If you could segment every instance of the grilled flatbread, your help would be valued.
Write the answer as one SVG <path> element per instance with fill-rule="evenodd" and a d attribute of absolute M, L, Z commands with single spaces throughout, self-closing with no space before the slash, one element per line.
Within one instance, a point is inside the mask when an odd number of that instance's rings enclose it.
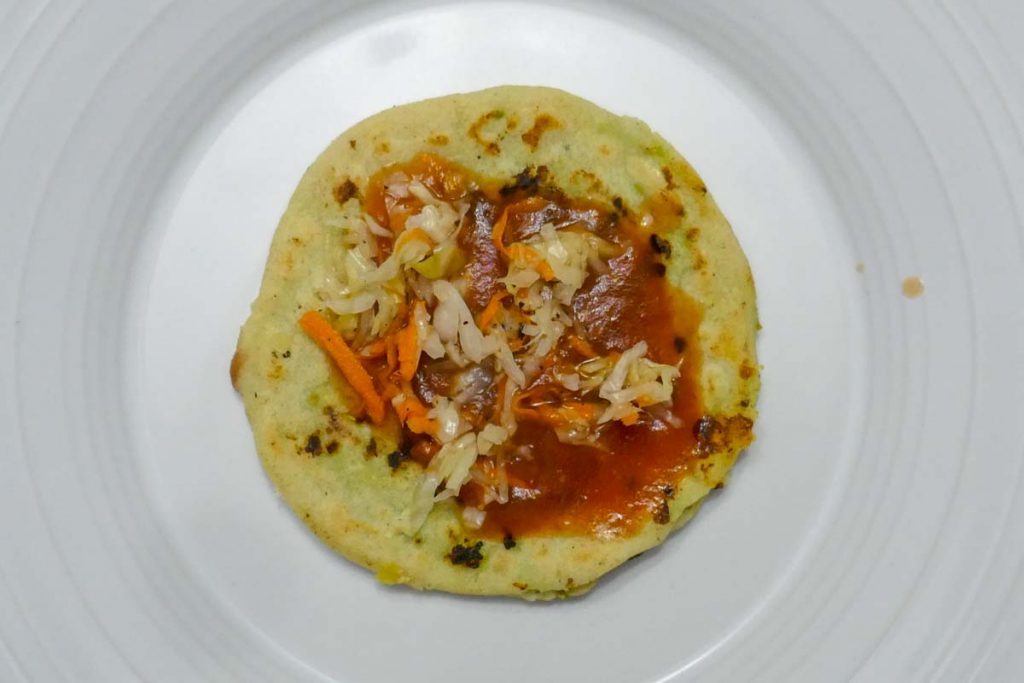
<path fill-rule="evenodd" d="M 691 517 L 709 491 L 723 484 L 739 452 L 751 442 L 759 380 L 755 348 L 757 320 L 753 279 L 736 238 L 696 172 L 668 143 L 637 119 L 617 116 L 566 92 L 540 87 L 501 87 L 395 107 L 365 120 L 339 136 L 304 174 L 275 233 L 260 293 L 240 334 L 231 377 L 245 404 L 263 466 L 284 499 L 317 536 L 347 558 L 374 571 L 379 581 L 456 593 L 546 599 L 582 593 L 607 571 L 664 540 Z"/>

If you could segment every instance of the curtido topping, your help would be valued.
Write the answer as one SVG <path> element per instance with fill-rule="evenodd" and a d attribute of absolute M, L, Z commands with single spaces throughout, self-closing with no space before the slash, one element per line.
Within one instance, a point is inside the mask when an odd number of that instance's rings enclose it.
<path fill-rule="evenodd" d="M 384 178 L 381 207 L 349 211 L 332 225 L 346 249 L 335 275 L 322 283 L 318 293 L 336 331 L 346 365 L 338 365 L 367 405 L 391 407 L 406 431 L 428 438 L 420 446 L 427 454 L 425 472 L 409 506 L 409 532 L 419 529 L 435 503 L 458 496 L 468 481 L 480 485 L 484 494 L 476 506 L 466 506 L 461 516 L 467 527 L 478 528 L 485 519 L 484 505 L 508 503 L 510 485 L 505 466 L 506 447 L 524 419 L 543 422 L 566 444 L 598 444 L 602 431 L 615 422 L 630 426 L 668 414 L 680 368 L 651 360 L 645 341 L 601 355 L 594 350 L 574 312 L 574 301 L 585 284 L 611 268 L 609 261 L 622 256 L 623 248 L 593 233 L 584 220 L 552 218 L 513 235 L 507 231 L 512 204 L 495 218 L 485 246 L 497 273 L 488 284 L 467 263 L 478 256 L 466 245 L 465 232 L 472 219 L 467 193 L 429 184 L 398 170 Z"/>

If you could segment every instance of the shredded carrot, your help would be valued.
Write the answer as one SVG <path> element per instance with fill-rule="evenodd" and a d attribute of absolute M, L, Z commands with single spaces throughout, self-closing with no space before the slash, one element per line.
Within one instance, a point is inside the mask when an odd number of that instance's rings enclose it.
<path fill-rule="evenodd" d="M 395 333 L 385 337 L 387 365 L 389 370 L 393 371 L 398 367 L 397 352 L 397 342 Z"/>
<path fill-rule="evenodd" d="M 622 417 L 621 421 L 624 425 L 629 426 L 636 424 L 639 419 L 639 413 L 635 410 L 630 413 Z"/>
<path fill-rule="evenodd" d="M 428 411 L 426 407 L 419 400 L 408 383 L 404 382 L 401 390 L 396 388 L 396 395 L 400 394 L 405 398 L 394 407 L 402 423 L 406 423 L 411 417 L 425 417 Z"/>
<path fill-rule="evenodd" d="M 406 425 L 412 432 L 422 434 L 435 434 L 437 431 L 437 424 L 435 420 L 420 416 L 412 416 L 407 420 Z"/>
<path fill-rule="evenodd" d="M 378 425 L 383 421 L 386 408 L 383 400 L 377 391 L 370 376 L 351 349 L 329 322 L 315 310 L 309 310 L 300 318 L 299 324 L 306 334 L 331 357 L 342 374 L 356 392 L 362 397 L 371 420 Z"/>
<path fill-rule="evenodd" d="M 368 359 L 382 357 L 386 352 L 386 339 L 379 339 L 369 344 L 368 344 L 361 349 L 359 355 L 364 358 Z"/>
<path fill-rule="evenodd" d="M 397 385 L 387 376 L 383 377 L 377 376 L 377 384 L 381 387 L 380 394 L 385 401 L 389 401 L 400 394 L 401 392 Z"/>
<path fill-rule="evenodd" d="M 509 254 L 504 244 L 503 239 L 504 231 L 507 225 L 508 211 L 506 208 L 494 225 L 492 229 L 492 240 L 497 250 L 503 254 Z"/>
<path fill-rule="evenodd" d="M 593 347 L 588 342 L 577 335 L 574 334 L 569 336 L 568 340 L 571 347 L 582 355 L 591 358 L 596 357 L 599 355 Z"/>
<path fill-rule="evenodd" d="M 501 302 L 507 295 L 507 290 L 500 290 L 492 295 L 488 303 L 480 315 L 478 325 L 481 330 L 485 331 L 501 309 Z"/>
<path fill-rule="evenodd" d="M 538 254 L 536 250 L 529 246 L 521 243 L 513 243 L 507 250 L 510 260 L 520 260 L 525 261 L 537 270 L 537 272 L 547 281 L 555 280 L 555 275 L 549 264 Z"/>
<path fill-rule="evenodd" d="M 406 327 L 396 333 L 398 363 L 401 378 L 406 381 L 411 381 L 417 370 L 421 350 L 419 344 L 418 332 L 414 320 L 410 320 Z"/>

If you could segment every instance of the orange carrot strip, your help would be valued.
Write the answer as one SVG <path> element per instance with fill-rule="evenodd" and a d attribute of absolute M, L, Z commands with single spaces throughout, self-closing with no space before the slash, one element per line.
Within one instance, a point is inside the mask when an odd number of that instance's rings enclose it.
<path fill-rule="evenodd" d="M 428 411 L 427 407 L 422 404 L 419 400 L 408 382 L 403 382 L 401 391 L 396 388 L 396 395 L 400 393 L 404 396 L 404 400 L 400 401 L 395 407 L 396 412 L 404 425 L 410 417 L 424 417 Z"/>
<path fill-rule="evenodd" d="M 411 416 L 406 423 L 406 425 L 412 432 L 422 434 L 435 434 L 437 430 L 437 425 L 436 421 L 420 416 Z"/>
<path fill-rule="evenodd" d="M 408 399 L 397 403 L 394 407 L 400 421 L 404 424 L 406 423 L 410 416 L 412 416 L 412 411 L 408 405 Z"/>
<path fill-rule="evenodd" d="M 397 368 L 397 352 L 396 335 L 393 334 L 386 337 L 386 355 L 388 368 L 392 371 Z"/>
<path fill-rule="evenodd" d="M 568 340 L 571 347 L 582 355 L 592 358 L 599 355 L 593 347 L 586 341 L 577 335 L 574 334 L 569 336 Z"/>
<path fill-rule="evenodd" d="M 507 295 L 507 291 L 500 290 L 493 295 L 484 309 L 481 313 L 479 318 L 478 325 L 481 330 L 485 331 L 500 310 L 502 301 Z"/>
<path fill-rule="evenodd" d="M 406 327 L 396 333 L 397 351 L 400 375 L 404 381 L 411 381 L 417 370 L 421 352 L 415 320 L 410 320 Z"/>
<path fill-rule="evenodd" d="M 362 398 L 366 406 L 367 412 L 374 423 L 379 424 L 383 421 L 385 414 L 385 403 L 377 391 L 370 376 L 351 349 L 343 339 L 326 319 L 316 311 L 309 310 L 300 318 L 299 324 L 306 334 L 331 357 L 342 374 L 352 387 Z"/>
<path fill-rule="evenodd" d="M 378 358 L 382 356 L 386 353 L 386 339 L 381 338 L 365 346 L 360 350 L 359 355 L 364 358 Z"/>
<path fill-rule="evenodd" d="M 503 235 L 507 224 L 508 212 L 506 208 L 494 225 L 492 231 L 492 240 L 497 250 L 501 253 L 508 254 L 508 252 L 503 242 Z"/>
<path fill-rule="evenodd" d="M 507 250 L 510 259 L 525 261 L 535 268 L 540 275 L 547 281 L 554 280 L 555 275 L 549 264 L 532 248 L 522 243 L 513 243 Z"/>
<path fill-rule="evenodd" d="M 379 377 L 378 375 L 377 380 L 378 385 L 381 386 L 380 394 L 385 401 L 389 401 L 396 396 L 398 396 L 401 392 L 398 386 L 387 377 Z M 399 412 L 397 408 L 395 412 Z"/>

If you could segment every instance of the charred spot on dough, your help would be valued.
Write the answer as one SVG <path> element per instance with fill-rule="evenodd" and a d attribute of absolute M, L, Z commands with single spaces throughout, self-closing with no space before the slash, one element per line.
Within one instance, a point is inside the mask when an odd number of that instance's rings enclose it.
<path fill-rule="evenodd" d="M 560 122 L 552 116 L 545 113 L 541 113 L 535 118 L 531 128 L 522 134 L 521 138 L 531 149 L 535 151 L 543 134 L 548 130 L 562 127 Z"/>
<path fill-rule="evenodd" d="M 357 141 L 354 139 L 350 139 L 349 138 L 348 143 L 351 149 L 356 149 L 357 145 Z"/>
<path fill-rule="evenodd" d="M 672 213 L 679 217 L 686 217 L 686 210 L 675 193 L 668 190 L 662 190 L 658 192 L 658 198 L 671 209 Z M 643 188 L 638 188 L 638 192 L 644 192 Z"/>
<path fill-rule="evenodd" d="M 619 195 L 612 198 L 612 203 L 616 210 L 623 215 L 629 214 L 625 206 L 623 199 Z"/>
<path fill-rule="evenodd" d="M 405 451 L 401 449 L 397 449 L 388 454 L 387 459 L 388 464 L 392 471 L 398 470 L 404 462 L 411 459 L 411 456 Z"/>
<path fill-rule="evenodd" d="M 492 110 L 482 115 L 469 127 L 468 132 L 469 137 L 483 147 L 485 152 L 492 155 L 496 155 L 500 153 L 501 149 L 496 140 L 486 140 L 481 135 L 482 128 L 492 121 L 500 119 L 504 117 L 504 111 L 500 110 Z"/>
<path fill-rule="evenodd" d="M 696 442 L 693 448 L 694 455 L 699 458 L 705 458 L 713 454 L 732 449 L 742 448 L 749 444 L 751 440 L 753 423 L 749 418 L 741 415 L 730 416 L 723 419 L 718 419 L 712 416 L 704 415 L 694 424 L 693 431 Z"/>
<path fill-rule="evenodd" d="M 549 175 L 549 170 L 546 166 L 542 165 L 535 167 L 531 165 L 525 168 L 514 177 L 511 182 L 500 188 L 499 193 L 503 196 L 508 196 L 518 191 L 522 191 L 528 194 L 534 194 L 548 181 Z"/>
<path fill-rule="evenodd" d="M 338 451 L 339 446 L 339 442 L 336 440 L 332 440 L 326 445 L 326 450 L 328 454 L 333 454 Z"/>
<path fill-rule="evenodd" d="M 569 576 L 566 580 L 566 589 L 570 589 L 574 587 L 575 586 L 575 582 L 574 578 L 570 577 Z"/>
<path fill-rule="evenodd" d="M 337 203 L 342 206 L 350 199 L 359 197 L 359 192 L 358 188 L 350 178 L 347 178 L 333 188 L 333 195 Z"/>
<path fill-rule="evenodd" d="M 375 147 L 375 153 L 379 155 L 384 155 L 390 153 L 391 149 L 390 145 L 386 140 L 378 143 Z"/>
<path fill-rule="evenodd" d="M 594 194 L 606 194 L 607 190 L 599 177 L 593 173 L 583 169 L 578 169 L 570 175 L 570 182 L 577 185 L 586 186 L 587 191 Z"/>
<path fill-rule="evenodd" d="M 683 353 L 687 347 L 687 343 L 685 338 L 676 336 L 673 340 L 673 345 L 677 353 Z"/>
<path fill-rule="evenodd" d="M 744 361 L 739 370 L 739 376 L 743 379 L 749 379 L 755 372 L 755 368 Z"/>
<path fill-rule="evenodd" d="M 303 242 L 301 238 L 292 236 L 289 241 L 294 245 L 298 246 L 302 246 Z"/>
<path fill-rule="evenodd" d="M 674 179 L 671 169 L 667 166 L 662 166 L 661 171 L 662 175 L 665 180 L 666 184 L 666 188 L 670 190 L 675 189 L 678 187 Z"/>
<path fill-rule="evenodd" d="M 611 151 L 609 147 L 605 144 L 601 144 L 598 148 L 599 153 L 604 156 L 608 156 Z"/>
<path fill-rule="evenodd" d="M 694 252 L 693 268 L 698 271 L 703 271 L 706 267 L 707 263 L 705 258 L 702 253 L 698 252 Z M 716 274 L 712 273 L 713 277 Z"/>
<path fill-rule="evenodd" d="M 686 235 L 686 239 L 691 242 L 695 241 L 699 238 L 700 234 L 700 228 L 694 227 L 687 230 Z"/>
<path fill-rule="evenodd" d="M 663 255 L 667 257 L 671 256 L 672 248 L 669 242 L 656 234 L 650 234 L 650 244 L 655 253 Z"/>
<path fill-rule="evenodd" d="M 437 146 L 443 146 L 449 144 L 449 139 L 447 135 L 441 134 L 436 134 L 427 138 L 427 143 Z"/>
<path fill-rule="evenodd" d="M 479 567 L 484 558 L 481 552 L 483 545 L 483 541 L 479 541 L 469 546 L 468 540 L 464 540 L 465 545 L 461 543 L 454 545 L 446 558 L 454 565 L 475 569 Z"/>
<path fill-rule="evenodd" d="M 341 424 L 337 410 L 332 405 L 325 405 L 322 410 L 322 414 L 327 417 L 328 423 L 327 430 L 329 434 L 341 430 Z"/>
<path fill-rule="evenodd" d="M 512 582 L 512 586 L 521 591 L 524 591 L 528 589 L 528 584 L 521 582 Z"/>
<path fill-rule="evenodd" d="M 506 130 L 510 132 L 515 130 L 518 127 L 519 121 L 518 117 L 514 114 L 509 116 L 509 117 L 506 123 Z"/>
<path fill-rule="evenodd" d="M 367 444 L 365 452 L 366 457 L 371 458 L 377 456 L 378 450 L 377 443 L 375 439 L 371 438 Z"/>
<path fill-rule="evenodd" d="M 229 370 L 229 374 L 232 385 L 236 391 L 240 393 L 239 384 L 239 374 L 245 362 L 245 358 L 243 354 L 240 350 L 236 350 L 231 359 Z"/>
<path fill-rule="evenodd" d="M 668 524 L 671 518 L 670 509 L 667 500 L 660 500 L 653 514 L 653 521 L 657 524 L 661 525 Z"/>
<path fill-rule="evenodd" d="M 306 453 L 315 457 L 320 455 L 323 453 L 323 449 L 319 432 L 314 432 L 308 436 L 305 444 L 302 450 Z"/>
<path fill-rule="evenodd" d="M 508 550 L 513 548 L 517 545 L 515 539 L 511 533 L 506 531 L 502 541 L 504 548 Z"/>

